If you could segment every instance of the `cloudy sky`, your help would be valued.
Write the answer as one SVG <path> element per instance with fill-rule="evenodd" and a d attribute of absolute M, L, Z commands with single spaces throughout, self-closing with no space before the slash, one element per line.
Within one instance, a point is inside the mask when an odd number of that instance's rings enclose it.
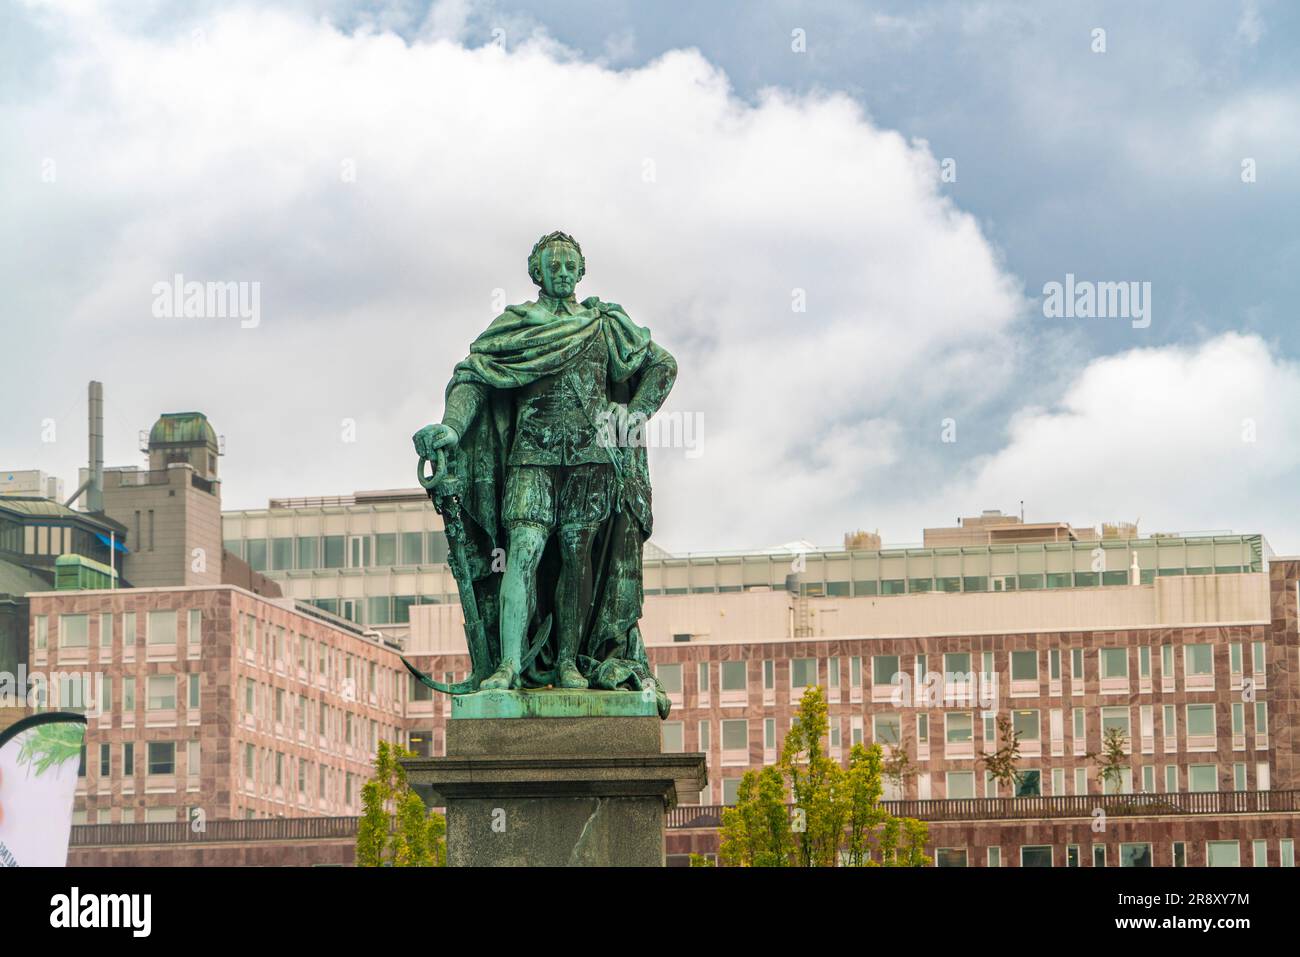
<path fill-rule="evenodd" d="M 524 258 L 537 236 L 558 227 L 580 238 L 589 264 L 580 292 L 620 303 L 678 358 L 681 375 L 665 410 L 693 424 L 695 448 L 655 448 L 656 542 L 671 550 L 748 548 L 801 538 L 834 544 L 848 528 L 878 529 L 889 543 L 919 542 L 922 529 L 991 507 L 1082 525 L 1140 518 L 1142 531 L 1260 530 L 1279 553 L 1300 552 L 1300 516 L 1289 497 L 1300 476 L 1300 370 L 1293 327 L 1300 280 L 1300 9 L 1285 3 L 1102 3 L 624 2 L 564 0 L 237 4 L 12 0 L 0 6 L 0 228 L 6 415 L 0 433 L 0 468 L 39 468 L 64 476 L 70 492 L 85 454 L 85 381 L 105 382 L 108 464 L 138 464 L 137 437 L 162 411 L 204 410 L 226 439 L 224 503 L 257 508 L 269 498 L 413 485 L 410 433 L 440 417 L 448 372 L 503 304 L 533 297 Z M 157 317 L 156 285 L 185 281 L 258 283 L 258 319 Z M 1075 282 L 1149 283 L 1148 318 L 1044 316 L 1045 284 Z"/>

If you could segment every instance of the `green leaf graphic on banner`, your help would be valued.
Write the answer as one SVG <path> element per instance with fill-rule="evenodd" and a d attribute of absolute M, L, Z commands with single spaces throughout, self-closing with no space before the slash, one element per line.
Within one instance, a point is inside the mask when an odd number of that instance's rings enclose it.
<path fill-rule="evenodd" d="M 79 757 L 84 738 L 85 724 L 66 722 L 55 722 L 40 725 L 30 730 L 24 738 L 19 755 L 19 763 L 34 763 L 38 777 L 51 767 Z"/>

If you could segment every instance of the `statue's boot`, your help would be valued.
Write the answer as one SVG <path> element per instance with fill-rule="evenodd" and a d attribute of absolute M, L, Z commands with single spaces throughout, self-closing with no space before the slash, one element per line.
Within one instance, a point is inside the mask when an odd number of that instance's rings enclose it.
<path fill-rule="evenodd" d="M 490 676 L 482 681 L 479 690 L 510 690 L 519 687 L 519 671 L 518 664 L 507 659 L 503 661 L 496 671 Z"/>
<path fill-rule="evenodd" d="M 556 681 L 557 687 L 568 689 L 585 689 L 589 687 L 589 682 L 579 671 L 573 658 L 563 659 L 557 664 L 556 673 Z"/>

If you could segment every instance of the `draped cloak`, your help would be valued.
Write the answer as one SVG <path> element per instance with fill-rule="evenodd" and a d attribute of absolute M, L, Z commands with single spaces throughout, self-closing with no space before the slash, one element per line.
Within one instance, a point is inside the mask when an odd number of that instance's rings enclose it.
<path fill-rule="evenodd" d="M 500 516 L 514 435 L 517 390 L 541 378 L 561 374 L 598 338 L 608 353 L 607 399 L 625 405 L 635 393 L 652 344 L 649 330 L 633 323 L 620 306 L 592 298 L 583 301 L 576 315 L 556 315 L 539 303 L 512 304 L 471 344 L 469 355 L 455 367 L 446 396 L 461 382 L 484 386 L 485 398 L 459 441 L 460 454 L 451 458 L 461 476 L 467 559 L 494 669 L 500 660 L 499 601 L 503 562 L 493 558 L 506 555 L 508 536 Z M 591 571 L 580 592 L 581 633 L 576 664 L 592 688 L 636 690 L 656 695 L 660 717 L 666 717 L 669 704 L 649 666 L 638 623 L 642 612 L 642 547 L 652 530 L 651 495 L 645 444 L 605 444 L 616 461 L 617 490 L 611 515 L 598 528 L 591 551 Z M 523 648 L 527 649 L 548 617 L 553 615 L 560 560 L 554 534 L 546 545 L 537 571 L 536 598 Z M 559 643 L 553 616 L 548 640 L 521 678 L 524 688 L 554 684 Z M 606 410 L 585 410 L 591 418 Z"/>

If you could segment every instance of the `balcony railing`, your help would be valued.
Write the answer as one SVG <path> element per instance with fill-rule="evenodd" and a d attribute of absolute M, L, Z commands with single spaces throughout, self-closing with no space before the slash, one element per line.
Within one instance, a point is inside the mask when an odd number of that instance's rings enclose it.
<path fill-rule="evenodd" d="M 934 822 L 1007 820 L 1037 820 L 1057 818 L 1089 818 L 1100 808 L 1108 816 L 1196 815 L 1300 812 L 1300 790 L 1267 791 L 1192 792 L 1145 794 L 1078 795 L 1048 797 L 988 798 L 881 801 L 881 807 L 893 815 Z M 720 827 L 723 805 L 679 805 L 669 812 L 667 826 L 673 829 Z"/>
<path fill-rule="evenodd" d="M 340 838 L 355 838 L 360 818 L 348 817 L 326 817 L 208 820 L 203 830 L 194 831 L 190 822 L 76 825 L 71 828 L 70 847 L 80 847 L 127 845 L 232 842 L 271 840 L 304 840 Z"/>

